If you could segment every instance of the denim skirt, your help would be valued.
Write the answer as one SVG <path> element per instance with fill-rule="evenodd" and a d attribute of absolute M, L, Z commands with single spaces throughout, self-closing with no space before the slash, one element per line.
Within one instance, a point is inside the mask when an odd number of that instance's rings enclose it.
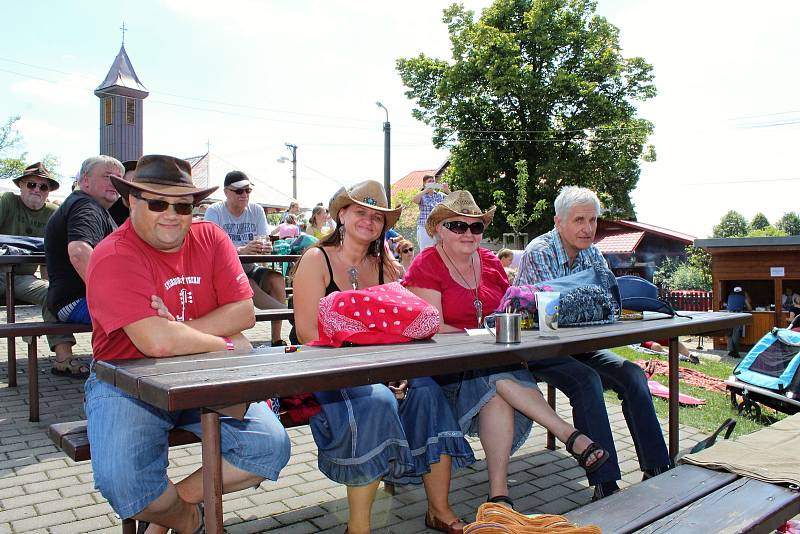
<path fill-rule="evenodd" d="M 318 459 L 319 468 L 329 479 L 350 486 L 361 486 L 382 479 L 399 484 L 420 484 L 422 475 L 430 472 L 430 465 L 439 462 L 441 455 L 449 455 L 452 459 L 453 470 L 472 464 L 475 460 L 473 453 L 457 423 L 449 404 L 442 391 L 432 379 L 426 377 L 410 379 L 406 398 L 398 402 L 387 386 L 378 384 L 314 393 L 321 406 L 321 411 L 310 419 L 311 431 L 319 450 Z"/>
<path fill-rule="evenodd" d="M 540 391 L 537 384 L 529 370 L 516 368 L 498 368 L 467 371 L 458 375 L 447 375 L 436 378 L 449 401 L 458 421 L 460 429 L 466 436 L 479 436 L 479 419 L 478 415 L 482 407 L 497 395 L 496 382 L 500 380 L 511 380 L 523 386 Z M 531 431 L 533 422 L 526 416 L 515 409 L 514 414 L 514 434 L 512 444 L 512 454 L 525 442 Z"/>

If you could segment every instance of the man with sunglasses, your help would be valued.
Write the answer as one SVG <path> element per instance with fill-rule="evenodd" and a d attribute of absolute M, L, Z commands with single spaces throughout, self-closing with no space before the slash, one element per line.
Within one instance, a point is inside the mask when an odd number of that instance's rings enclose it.
<path fill-rule="evenodd" d="M 88 265 L 88 303 L 94 326 L 92 345 L 95 360 L 155 358 L 216 351 L 250 350 L 250 344 L 241 332 L 255 325 L 252 293 L 233 246 L 227 236 L 215 225 L 191 220 L 194 206 L 218 188 L 197 188 L 192 181 L 190 164 L 182 159 L 159 155 L 146 155 L 139 159 L 134 177 L 129 181 L 114 175 L 112 185 L 129 201 L 130 218 L 95 248 Z M 203 532 L 203 479 L 201 469 L 175 484 L 167 476 L 168 432 L 176 426 L 200 435 L 200 410 L 165 411 L 155 409 L 91 374 L 85 385 L 85 409 L 95 485 L 121 518 L 133 518 L 179 532 Z M 289 440 L 276 415 L 262 402 L 250 404 L 242 420 L 221 416 L 222 483 L 225 493 L 254 487 L 266 478 L 275 480 L 289 458 Z"/>
<path fill-rule="evenodd" d="M 547 382 L 566 394 L 572 406 L 575 427 L 595 441 L 611 454 L 609 460 L 588 477 L 590 485 L 595 485 L 593 501 L 617 492 L 621 475 L 603 395 L 604 388 L 611 388 L 622 401 L 622 409 L 637 452 L 640 467 L 646 478 L 659 474 L 672 466 L 644 373 L 640 367 L 608 350 L 529 362 L 528 367 L 537 378 Z M 514 286 L 537 284 L 593 268 L 595 261 L 606 266 L 606 261 L 593 242 L 601 209 L 600 201 L 594 192 L 586 188 L 567 186 L 562 189 L 555 200 L 555 228 L 533 240 L 527 246 L 521 259 Z"/>
<path fill-rule="evenodd" d="M 49 193 L 59 188 L 59 182 L 54 179 L 43 163 L 37 162 L 27 167 L 21 175 L 12 181 L 20 188 L 20 195 L 10 192 L 0 194 L 0 234 L 43 238 L 48 221 L 58 208 L 55 204 L 47 202 Z M 33 265 L 20 265 L 15 270 L 15 298 L 41 306 L 43 319 L 54 323 L 57 319 L 46 306 L 49 282 L 34 276 L 37 266 Z M 56 355 L 57 365 L 53 368 L 57 374 L 65 374 L 69 376 L 80 375 L 80 362 L 73 363 L 72 347 L 75 343 L 74 336 L 68 335 L 47 335 L 49 346 Z M 0 293 L 5 293 L 5 276 L 0 281 Z"/>
<path fill-rule="evenodd" d="M 222 228 L 232 241 L 239 255 L 251 255 L 268 254 L 272 252 L 272 244 L 266 236 L 270 233 L 263 208 L 255 202 L 250 202 L 250 194 L 253 186 L 245 172 L 235 170 L 228 173 L 224 181 L 224 191 L 226 200 L 209 206 L 206 211 L 204 220 L 213 222 Z M 286 308 L 286 298 L 285 283 L 282 273 L 250 263 L 244 265 L 245 272 L 250 280 L 250 285 L 254 292 L 253 303 L 260 309 Z M 282 321 L 271 321 L 271 341 L 273 346 L 286 345 L 281 337 Z"/>

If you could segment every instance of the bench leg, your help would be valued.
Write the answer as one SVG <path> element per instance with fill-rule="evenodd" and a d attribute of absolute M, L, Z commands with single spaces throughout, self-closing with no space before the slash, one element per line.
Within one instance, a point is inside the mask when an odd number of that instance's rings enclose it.
<path fill-rule="evenodd" d="M 5 273 L 6 293 L 7 323 L 10 324 L 15 322 L 14 282 L 13 267 Z M 7 337 L 8 360 L 8 381 L 9 387 L 17 387 L 16 366 L 16 355 L 15 338 Z"/>
<path fill-rule="evenodd" d="M 38 336 L 32 336 L 28 348 L 28 373 L 29 405 L 29 420 L 32 422 L 39 422 L 39 402 L 38 379 Z"/>
<path fill-rule="evenodd" d="M 205 524 L 206 532 L 210 534 L 223 534 L 222 502 L 222 473 L 220 437 L 220 417 L 218 413 L 204 408 L 201 415 L 203 480 L 205 513 Z"/>
<path fill-rule="evenodd" d="M 668 425 L 669 433 L 668 440 L 669 456 L 673 463 L 679 451 L 679 405 L 678 401 L 679 389 L 679 360 L 678 337 L 669 338 L 669 375 L 668 379 L 669 391 L 668 409 L 669 416 Z"/>
<path fill-rule="evenodd" d="M 122 534 L 136 534 L 136 529 L 137 525 L 135 520 L 131 518 L 122 520 Z"/>
<path fill-rule="evenodd" d="M 555 387 L 549 384 L 547 386 L 547 401 L 551 408 L 555 411 L 556 407 L 556 397 L 557 391 Z M 548 430 L 546 440 L 546 448 L 550 450 L 555 450 L 556 446 L 556 439 L 554 434 Z"/>

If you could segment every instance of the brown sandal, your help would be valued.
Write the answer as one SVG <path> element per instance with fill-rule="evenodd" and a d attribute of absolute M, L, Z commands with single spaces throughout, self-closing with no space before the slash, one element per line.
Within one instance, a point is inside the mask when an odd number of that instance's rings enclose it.
<path fill-rule="evenodd" d="M 56 358 L 52 363 L 51 371 L 53 375 L 84 380 L 88 377 L 90 373 L 88 365 L 78 357 L 73 357 L 67 360 L 59 360 Z M 59 364 L 64 365 L 66 364 L 66 367 L 58 367 Z"/>

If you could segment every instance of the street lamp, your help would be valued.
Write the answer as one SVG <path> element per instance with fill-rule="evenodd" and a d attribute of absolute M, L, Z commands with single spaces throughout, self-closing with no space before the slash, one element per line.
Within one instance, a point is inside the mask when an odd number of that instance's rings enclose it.
<path fill-rule="evenodd" d="M 293 199 L 297 201 L 297 176 L 296 172 L 297 164 L 297 158 L 296 154 L 298 146 L 290 143 L 285 143 L 285 145 L 290 151 L 293 157 L 290 159 L 284 156 L 277 159 L 278 163 L 283 163 L 291 161 L 292 165 L 293 195 Z"/>
<path fill-rule="evenodd" d="M 384 187 L 386 191 L 388 207 L 391 207 L 391 197 L 390 174 L 390 134 L 391 126 L 389 121 L 388 110 L 379 100 L 376 105 L 384 110 L 386 114 L 386 120 L 383 125 L 384 139 Z"/>

